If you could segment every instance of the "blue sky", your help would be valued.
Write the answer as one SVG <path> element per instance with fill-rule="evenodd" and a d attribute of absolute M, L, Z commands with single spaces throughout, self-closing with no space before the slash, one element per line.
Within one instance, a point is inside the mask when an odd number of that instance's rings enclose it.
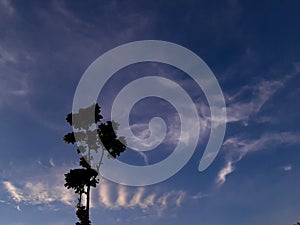
<path fill-rule="evenodd" d="M 74 224 L 76 220 L 74 209 L 75 199 L 72 193 L 64 188 L 63 174 L 77 165 L 78 158 L 73 147 L 63 143 L 62 136 L 71 129 L 65 121 L 65 116 L 71 111 L 74 93 L 82 74 L 95 59 L 110 49 L 129 42 L 148 39 L 169 41 L 186 47 L 201 57 L 213 71 L 223 91 L 227 107 L 227 130 L 221 150 L 212 165 L 204 172 L 198 173 L 198 165 L 208 139 L 210 120 L 210 111 L 204 95 L 201 90 L 186 74 L 171 67 L 157 63 L 141 63 L 124 68 L 112 77 L 99 96 L 99 100 L 104 117 L 108 119 L 113 99 L 124 85 L 131 81 L 146 75 L 158 75 L 174 80 L 185 89 L 194 101 L 199 113 L 201 132 L 198 146 L 192 158 L 176 175 L 161 183 L 144 187 L 122 186 L 103 179 L 97 189 L 93 191 L 91 217 L 94 224 L 126 225 L 175 224 L 226 225 L 239 224 L 244 225 L 257 224 L 288 225 L 300 220 L 300 151 L 300 132 L 298 104 L 300 93 L 300 1 L 176 1 L 172 2 L 162 1 L 30 1 L 26 2 L 5 0 L 0 0 L 0 110 L 2 134 L 0 138 L 1 149 L 0 166 L 0 206 L 1 224 L 14 225 L 59 225 Z M 131 120 L 133 131 L 140 136 L 147 135 L 147 121 L 156 115 L 164 118 L 168 127 L 168 136 L 157 149 L 146 154 L 137 154 L 129 150 L 120 159 L 135 165 L 151 164 L 168 157 L 178 140 L 178 116 L 172 105 L 161 99 L 147 98 L 137 103 L 132 110 Z"/>

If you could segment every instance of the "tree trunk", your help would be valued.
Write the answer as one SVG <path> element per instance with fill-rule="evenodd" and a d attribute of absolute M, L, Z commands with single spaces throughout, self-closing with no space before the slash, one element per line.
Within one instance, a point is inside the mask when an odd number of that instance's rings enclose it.
<path fill-rule="evenodd" d="M 88 185 L 87 188 L 87 193 L 86 208 L 87 216 L 87 220 L 89 220 L 89 215 L 90 201 L 90 185 Z"/>

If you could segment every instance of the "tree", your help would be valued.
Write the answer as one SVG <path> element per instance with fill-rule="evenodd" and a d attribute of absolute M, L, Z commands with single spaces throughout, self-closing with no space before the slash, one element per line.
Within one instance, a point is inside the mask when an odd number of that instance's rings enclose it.
<path fill-rule="evenodd" d="M 115 158 L 125 151 L 126 147 L 125 137 L 120 137 L 118 138 L 115 132 L 119 125 L 113 121 L 102 122 L 103 117 L 100 113 L 101 111 L 98 104 L 94 104 L 89 107 L 79 110 L 78 113 L 73 114 L 71 113 L 67 115 L 66 120 L 73 128 L 73 132 L 67 133 L 64 137 L 64 141 L 69 144 L 77 144 L 77 153 L 82 155 L 79 161 L 80 168 L 70 170 L 65 176 L 65 187 L 69 189 L 73 189 L 78 196 L 78 202 L 76 207 L 77 209 L 76 214 L 79 220 L 75 225 L 90 225 L 91 223 L 89 216 L 90 202 L 90 195 L 91 187 L 96 187 L 99 182 L 98 178 L 100 167 L 101 166 L 105 150 L 109 153 L 108 156 Z M 101 152 L 100 160 L 94 165 L 92 165 L 93 157 L 93 151 L 98 154 L 100 150 Z M 83 200 L 84 195 L 86 200 L 84 205 Z M 94 115 L 94 118 L 90 118 L 90 115 Z M 72 123 L 76 120 L 76 124 Z"/>

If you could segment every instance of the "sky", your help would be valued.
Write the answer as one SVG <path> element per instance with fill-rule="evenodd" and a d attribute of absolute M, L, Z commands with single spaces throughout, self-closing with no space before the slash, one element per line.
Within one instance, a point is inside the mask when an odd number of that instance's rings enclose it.
<path fill-rule="evenodd" d="M 239 1 L 235 0 L 215 1 L 65 1 L 60 0 L 44 1 L 22 1 L 0 0 L 0 121 L 1 129 L 0 144 L 1 148 L 0 167 L 0 207 L 1 225 L 60 225 L 75 224 L 76 218 L 75 214 L 76 196 L 64 187 L 64 174 L 79 164 L 75 146 L 64 144 L 63 135 L 72 129 L 65 121 L 66 115 L 71 112 L 75 90 L 82 76 L 91 63 L 104 53 L 120 45 L 135 41 L 148 40 L 159 40 L 171 42 L 189 49 L 200 57 L 214 73 L 224 94 L 227 114 L 227 129 L 220 151 L 211 165 L 203 172 L 198 172 L 198 166 L 208 140 L 211 122 L 209 105 L 201 88 L 184 72 L 166 64 L 151 62 L 138 63 L 126 67 L 115 73 L 105 85 L 98 97 L 104 119 L 109 120 L 113 101 L 122 88 L 136 79 L 151 75 L 167 78 L 179 84 L 189 95 L 194 102 L 200 121 L 200 135 L 194 154 L 181 170 L 167 180 L 153 185 L 136 187 L 120 185 L 102 177 L 98 187 L 92 191 L 91 224 L 128 225 L 181 224 L 214 225 L 291 225 L 300 220 L 300 129 L 298 104 L 300 95 L 300 1 Z M 148 152 L 136 152 L 129 148 L 119 159 L 125 163 L 142 166 L 154 164 L 170 156 L 179 140 L 180 132 L 180 120 L 175 108 L 166 100 L 154 96 L 138 101 L 130 111 L 130 124 L 134 134 L 141 138 L 149 136 L 148 124 L 151 118 L 160 116 L 165 121 L 167 128 L 166 138 L 156 148 Z M 194 124 L 190 121 L 191 133 L 195 129 Z M 138 96 L 142 88 L 133 92 Z"/>

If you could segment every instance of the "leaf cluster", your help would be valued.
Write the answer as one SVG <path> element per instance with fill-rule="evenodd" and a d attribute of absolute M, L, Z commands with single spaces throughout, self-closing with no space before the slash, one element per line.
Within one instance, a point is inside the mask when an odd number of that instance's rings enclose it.
<path fill-rule="evenodd" d="M 94 104 L 89 107 L 84 109 L 80 109 L 78 113 L 74 114 L 71 113 L 67 115 L 66 119 L 69 124 L 73 127 L 73 132 L 67 133 L 64 137 L 64 141 L 69 144 L 73 144 L 77 143 L 79 146 L 77 151 L 81 153 L 86 153 L 92 150 L 98 152 L 99 148 L 105 149 L 114 159 L 126 150 L 126 142 L 124 137 L 117 137 L 116 131 L 119 125 L 113 121 L 102 122 L 103 116 L 99 113 L 101 112 L 100 108 L 98 104 Z M 87 159 L 90 161 L 90 158 Z"/>
<path fill-rule="evenodd" d="M 65 182 L 66 180 L 65 187 L 67 187 L 69 189 L 74 189 L 75 193 L 80 194 L 80 193 L 84 193 L 84 188 L 87 186 L 97 187 L 96 186 L 98 182 L 99 181 L 95 178 L 98 176 L 98 172 L 95 170 L 89 167 L 87 168 L 72 169 L 68 172 L 70 173 L 65 174 Z M 84 158 L 81 158 L 81 159 L 85 161 Z"/>

